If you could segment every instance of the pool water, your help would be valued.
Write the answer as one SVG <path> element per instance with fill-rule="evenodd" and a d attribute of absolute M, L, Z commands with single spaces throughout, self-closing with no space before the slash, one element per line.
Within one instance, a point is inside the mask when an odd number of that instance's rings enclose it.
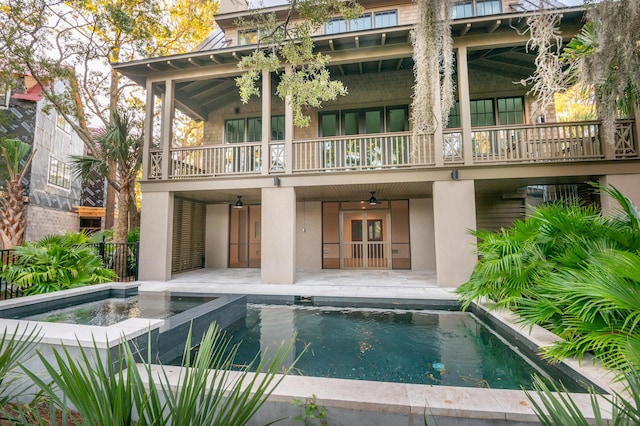
<path fill-rule="evenodd" d="M 200 305 L 216 298 L 212 297 L 193 297 L 171 296 L 168 300 L 148 299 L 140 299 L 138 295 L 125 298 L 111 298 L 85 303 L 21 318 L 21 319 L 50 322 L 99 326 L 109 326 L 130 318 L 164 319 Z"/>
<path fill-rule="evenodd" d="M 405 383 L 510 389 L 531 388 L 531 374 L 545 375 L 471 314 L 462 312 L 326 308 L 293 306 L 249 305 L 246 318 L 237 322 L 226 330 L 233 342 L 240 345 L 235 364 L 249 364 L 257 353 L 267 348 L 272 355 L 282 341 L 288 342 L 293 333 L 298 333 L 292 361 L 308 343 L 308 349 L 296 365 L 294 373 L 309 376 Z"/>

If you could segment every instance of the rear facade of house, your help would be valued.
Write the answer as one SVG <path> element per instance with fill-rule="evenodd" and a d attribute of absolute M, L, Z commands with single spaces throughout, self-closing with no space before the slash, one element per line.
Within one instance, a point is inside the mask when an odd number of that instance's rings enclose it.
<path fill-rule="evenodd" d="M 237 29 L 235 20 L 250 13 L 231 2 L 221 2 L 218 27 L 199 49 L 187 54 L 117 64 L 113 67 L 147 89 L 147 114 L 143 169 L 140 279 L 165 281 L 179 272 L 196 268 L 260 268 L 262 283 L 295 283 L 296 271 L 320 271 L 324 269 L 399 269 L 436 271 L 439 285 L 452 288 L 467 280 L 477 260 L 469 229 L 487 228 L 497 230 L 525 216 L 528 206 L 561 199 L 600 204 L 606 212 L 613 208 L 590 189 L 588 181 L 615 185 L 638 203 L 638 129 L 633 119 L 617 121 L 615 142 L 607 145 L 602 141 L 600 121 L 558 123 L 553 109 L 532 116 L 534 100 L 520 82 L 533 74 L 535 53 L 527 50 L 526 17 L 532 13 L 525 4 L 496 0 L 469 0 L 456 3 L 452 12 L 455 62 L 456 102 L 450 113 L 448 126 L 430 135 L 414 136 L 411 125 L 414 67 L 411 31 L 417 20 L 418 5 L 408 0 L 362 0 L 366 13 L 351 22 L 337 15 L 314 36 L 316 49 L 331 56 L 330 73 L 347 87 L 348 95 L 306 112 L 312 117 L 309 127 L 294 128 L 290 105 L 275 95 L 279 75 L 264 72 L 260 80 L 263 96 L 242 104 L 235 82 L 238 60 L 254 51 L 258 31 Z M 176 125 L 182 114 L 204 121 L 203 144 L 191 147 Z M 567 42 L 581 27 L 584 9 L 564 7 L 562 11 L 562 35 Z M 281 15 L 286 7 L 274 6 L 267 9 Z"/>

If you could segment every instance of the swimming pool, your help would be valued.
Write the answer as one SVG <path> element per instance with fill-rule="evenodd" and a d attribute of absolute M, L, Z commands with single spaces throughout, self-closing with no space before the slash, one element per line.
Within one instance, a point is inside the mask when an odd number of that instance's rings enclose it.
<path fill-rule="evenodd" d="M 216 299 L 216 297 L 204 297 L 171 295 L 165 303 L 158 303 L 158 299 L 140 299 L 138 295 L 125 298 L 113 297 L 80 304 L 24 317 L 14 317 L 27 320 L 99 326 L 109 326 L 128 319 L 134 318 L 165 319 Z"/>
<path fill-rule="evenodd" d="M 314 307 L 249 304 L 246 316 L 226 329 L 233 342 L 240 344 L 235 364 L 246 364 L 268 348 L 272 354 L 282 341 L 288 341 L 293 334 L 297 334 L 295 354 L 291 354 L 291 361 L 308 344 L 307 351 L 298 362 L 294 373 L 307 376 L 420 384 L 507 389 L 531 388 L 531 375 L 536 374 L 549 378 L 546 373 L 521 355 L 518 350 L 507 343 L 470 313 L 458 312 L 388 309 Z"/>

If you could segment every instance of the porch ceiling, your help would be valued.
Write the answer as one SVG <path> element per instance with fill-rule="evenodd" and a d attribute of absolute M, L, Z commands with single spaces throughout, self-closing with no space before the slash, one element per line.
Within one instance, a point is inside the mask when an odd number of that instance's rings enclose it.
<path fill-rule="evenodd" d="M 296 196 L 299 201 L 346 201 L 369 200 L 371 190 L 376 192 L 376 196 L 379 200 L 405 198 L 428 198 L 432 196 L 432 182 L 403 182 L 401 183 L 328 185 L 296 187 Z M 234 204 L 238 195 L 242 196 L 242 201 L 246 204 L 261 204 L 261 188 L 252 188 L 250 189 L 226 190 L 198 191 L 176 192 L 174 196 L 214 204 Z"/>

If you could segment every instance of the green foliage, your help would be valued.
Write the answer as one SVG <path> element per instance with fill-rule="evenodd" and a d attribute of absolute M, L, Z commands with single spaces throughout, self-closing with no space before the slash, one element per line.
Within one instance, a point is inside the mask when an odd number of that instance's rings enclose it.
<path fill-rule="evenodd" d="M 27 170 L 31 160 L 32 155 L 27 157 L 31 149 L 31 145 L 18 139 L 14 139 L 0 138 L 0 175 L 6 180 L 17 178 L 21 179 L 23 174 Z M 26 158 L 29 160 L 21 166 L 20 162 Z"/>
<path fill-rule="evenodd" d="M 15 248 L 15 253 L 18 257 L 18 263 L 4 267 L 0 275 L 9 282 L 23 287 L 26 295 L 44 293 L 87 285 L 112 281 L 116 277 L 112 270 L 102 267 L 101 259 L 92 247 L 87 246 L 88 236 L 81 233 L 69 233 L 62 235 L 50 235 L 37 242 L 27 242 L 22 246 Z"/>
<path fill-rule="evenodd" d="M 591 425 L 578 405 L 564 388 L 559 388 L 553 384 L 549 385 L 539 377 L 535 377 L 533 382 L 535 394 L 525 391 L 541 424 L 545 426 L 583 426 Z M 614 392 L 613 396 L 601 395 L 591 388 L 590 393 L 591 406 L 596 424 L 601 425 L 609 424 L 614 425 L 627 426 L 640 424 L 640 374 L 636 371 L 628 371 L 623 377 L 626 388 L 624 396 Z M 603 414 L 611 412 L 612 421 L 607 421 Z M 607 407 L 601 408 L 604 402 Z"/>
<path fill-rule="evenodd" d="M 576 205 L 553 204 L 537 208 L 527 220 L 514 223 L 512 228 L 496 233 L 477 231 L 479 261 L 469 281 L 457 289 L 467 307 L 474 300 L 489 299 L 516 312 L 523 323 L 541 325 L 564 339 L 544 351 L 544 355 L 553 359 L 560 359 L 570 356 L 582 357 L 591 352 L 610 368 L 625 370 L 640 370 L 640 215 L 634 205 L 616 189 L 599 187 L 601 191 L 612 197 L 621 206 L 620 215 L 615 218 L 603 217 L 593 208 Z"/>
<path fill-rule="evenodd" d="M 5 328 L 0 339 L 0 409 L 7 404 L 11 402 L 11 400 L 25 392 L 27 384 L 23 382 L 19 365 L 29 360 L 34 355 L 33 351 L 34 347 L 40 340 L 38 328 L 25 329 L 21 331 L 17 325 L 11 332 L 8 327 Z"/>
<path fill-rule="evenodd" d="M 328 424 L 326 418 L 328 411 L 325 407 L 317 405 L 316 396 L 314 393 L 311 398 L 307 398 L 306 402 L 296 399 L 293 400 L 293 405 L 303 408 L 304 412 L 300 415 L 293 418 L 293 423 L 303 423 L 307 426 L 319 423 L 322 426 L 327 426 Z"/>
<path fill-rule="evenodd" d="M 34 373 L 25 368 L 25 373 L 39 386 L 50 404 L 61 411 L 64 419 L 71 403 L 83 420 L 82 424 L 102 426 L 121 425 L 245 425 L 262 405 L 284 377 L 278 374 L 294 342 L 294 337 L 286 347 L 280 346 L 271 362 L 255 359 L 251 365 L 239 371 L 232 371 L 231 366 L 238 346 L 229 347 L 229 341 L 214 322 L 206 332 L 195 355 L 191 355 L 191 331 L 187 338 L 183 366 L 180 372 L 177 387 L 170 386 L 168 376 L 176 367 L 153 366 L 149 361 L 136 366 L 136 355 L 127 343 L 121 344 L 118 349 L 118 359 L 112 359 L 111 350 L 103 356 L 95 343 L 91 350 L 80 349 L 80 359 L 76 359 L 65 347 L 62 352 L 54 351 L 54 361 L 50 361 L 44 354 L 37 354 L 52 379 L 52 386 Z M 256 373 L 248 372 L 257 363 Z M 134 413 L 138 416 L 138 420 L 134 422 Z"/>
<path fill-rule="evenodd" d="M 281 80 L 275 93 L 282 99 L 289 98 L 293 109 L 294 124 L 299 127 L 307 127 L 310 122 L 310 117 L 304 113 L 306 108 L 318 108 L 325 102 L 347 94 L 347 90 L 340 81 L 332 80 L 326 67 L 331 57 L 314 52 L 313 34 L 334 15 L 341 15 L 347 20 L 356 18 L 362 14 L 363 8 L 354 1 L 326 0 L 300 0 L 289 2 L 289 10 L 286 19 L 277 19 L 275 13 L 264 13 L 256 12 L 246 19 L 240 19 L 237 23 L 241 29 L 250 30 L 260 29 L 258 42 L 255 50 L 251 55 L 243 57 L 237 66 L 245 71 L 236 81 L 243 103 L 247 103 L 251 97 L 260 95 L 260 90 L 257 85 L 263 70 L 280 73 Z M 290 72 L 282 73 L 282 67 L 285 63 L 291 66 Z M 294 14 L 299 15 L 296 20 L 291 19 Z"/>

